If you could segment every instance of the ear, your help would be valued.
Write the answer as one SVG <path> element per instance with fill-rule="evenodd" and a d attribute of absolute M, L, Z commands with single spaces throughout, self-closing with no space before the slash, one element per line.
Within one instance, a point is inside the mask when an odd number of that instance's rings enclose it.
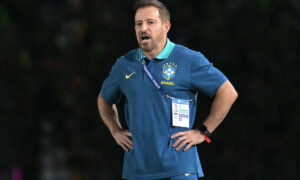
<path fill-rule="evenodd" d="M 171 23 L 169 21 L 165 21 L 163 25 L 165 32 L 165 33 L 169 33 L 167 32 L 169 31 L 171 27 Z"/>

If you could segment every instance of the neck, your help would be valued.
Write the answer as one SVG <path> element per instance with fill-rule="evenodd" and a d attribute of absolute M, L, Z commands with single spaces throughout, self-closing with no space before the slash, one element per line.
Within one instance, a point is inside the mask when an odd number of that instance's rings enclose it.
<path fill-rule="evenodd" d="M 166 37 L 165 40 L 160 43 L 157 48 L 153 49 L 152 51 L 148 52 L 143 51 L 143 54 L 150 60 L 151 60 L 155 57 L 163 50 L 166 45 L 167 41 Z"/>

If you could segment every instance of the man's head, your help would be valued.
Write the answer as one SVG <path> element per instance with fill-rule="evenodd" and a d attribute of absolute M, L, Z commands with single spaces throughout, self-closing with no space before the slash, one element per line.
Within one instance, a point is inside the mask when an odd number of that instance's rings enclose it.
<path fill-rule="evenodd" d="M 161 2 L 157 0 L 141 0 L 136 3 L 135 8 L 135 30 L 138 43 L 143 52 L 147 54 L 157 55 L 164 47 L 166 42 L 168 32 L 171 26 L 170 21 L 170 17 L 169 12 L 165 6 Z"/>

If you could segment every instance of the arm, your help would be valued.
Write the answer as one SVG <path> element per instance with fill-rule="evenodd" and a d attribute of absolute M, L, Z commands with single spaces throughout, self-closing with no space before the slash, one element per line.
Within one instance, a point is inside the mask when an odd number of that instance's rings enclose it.
<path fill-rule="evenodd" d="M 204 124 L 211 133 L 216 129 L 219 124 L 223 121 L 230 109 L 235 100 L 237 99 L 238 95 L 236 91 L 230 82 L 227 80 L 221 86 L 217 91 L 211 107 L 210 112 L 208 116 L 204 122 Z M 199 144 L 203 142 L 205 140 L 203 136 L 200 132 L 199 130 L 189 130 L 191 131 L 179 132 L 171 136 L 173 138 L 179 137 L 173 145 L 173 147 L 176 147 L 179 143 L 179 146 L 175 149 L 177 150 L 181 149 L 184 145 L 189 144 L 185 147 L 184 152 L 188 149 L 193 145 Z"/>
<path fill-rule="evenodd" d="M 118 144 L 126 151 L 128 151 L 128 148 L 133 149 L 133 145 L 132 141 L 130 137 L 132 136 L 130 132 L 127 130 L 123 130 L 118 117 L 118 112 L 115 104 L 112 105 L 107 102 L 102 98 L 101 93 L 100 95 L 99 93 L 97 105 L 98 103 L 98 109 L 101 117 L 103 121 L 110 131 L 112 135 Z"/>
<path fill-rule="evenodd" d="M 215 97 L 211 107 L 210 113 L 209 115 L 203 123 L 211 133 L 216 129 L 219 124 L 223 121 L 230 109 L 235 100 L 237 99 L 238 95 L 236 91 L 232 85 L 229 81 L 227 81 L 223 83 L 223 84 L 218 90 Z"/>

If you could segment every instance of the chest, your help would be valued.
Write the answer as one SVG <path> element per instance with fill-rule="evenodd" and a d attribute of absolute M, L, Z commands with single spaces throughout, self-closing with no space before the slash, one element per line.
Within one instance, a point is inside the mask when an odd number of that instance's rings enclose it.
<path fill-rule="evenodd" d="M 166 91 L 171 95 L 175 97 L 182 98 L 188 98 L 190 89 L 189 85 L 190 77 L 189 70 L 191 65 L 182 61 L 178 61 L 170 59 L 163 60 L 152 60 L 147 64 L 147 68 L 158 84 Z M 122 68 L 122 72 L 120 78 L 121 89 L 123 93 L 127 99 L 133 99 L 143 97 L 141 98 L 147 99 L 147 97 L 157 93 L 158 91 L 143 68 L 143 64 L 137 62 L 127 65 Z"/>

